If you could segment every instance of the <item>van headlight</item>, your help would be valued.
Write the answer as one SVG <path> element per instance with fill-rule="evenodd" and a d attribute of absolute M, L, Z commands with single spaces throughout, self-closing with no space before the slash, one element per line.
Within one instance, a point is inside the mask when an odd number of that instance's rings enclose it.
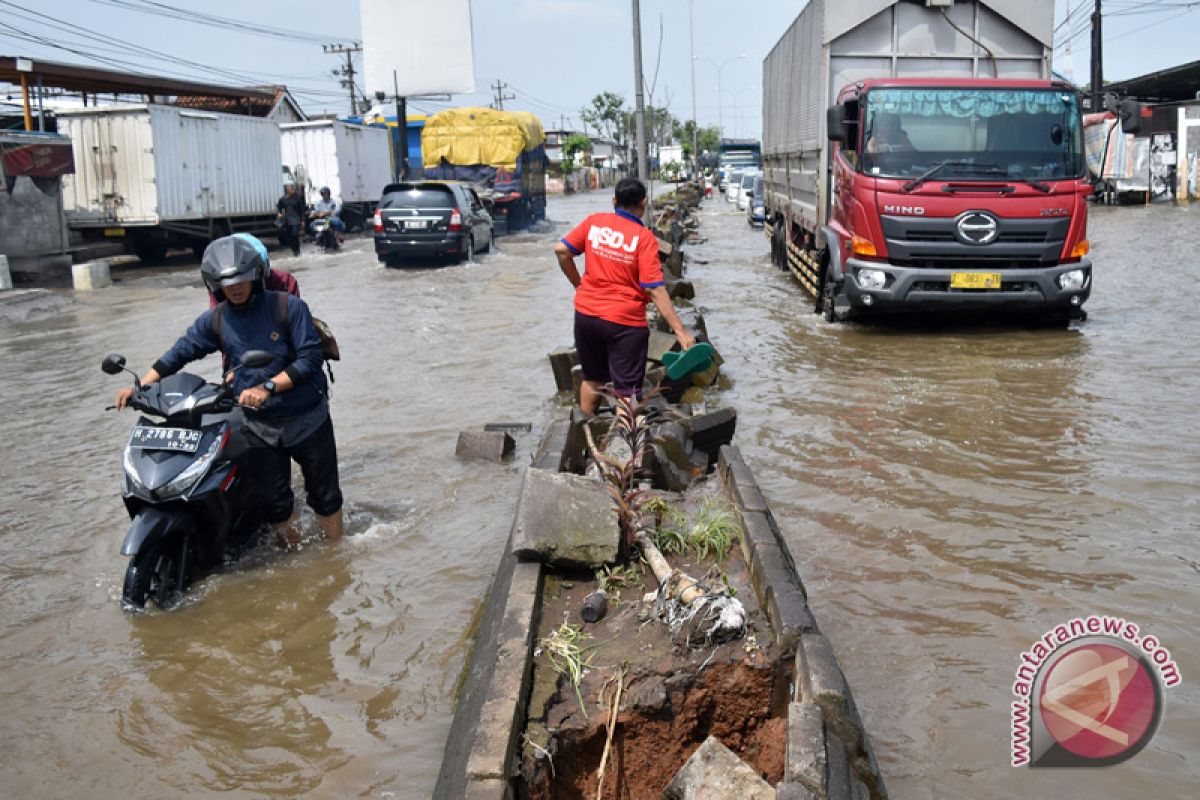
<path fill-rule="evenodd" d="M 871 269 L 862 269 L 858 271 L 858 281 L 861 288 L 869 290 L 876 290 L 885 288 L 887 281 L 887 273 L 881 270 Z"/>
<path fill-rule="evenodd" d="M 1065 291 L 1079 291 L 1085 287 L 1087 279 L 1087 275 L 1084 269 L 1073 269 L 1060 274 L 1057 279 L 1060 288 Z"/>
<path fill-rule="evenodd" d="M 217 436 L 203 456 L 193 462 L 159 490 L 156 494 L 162 497 L 182 495 L 189 491 L 205 475 L 221 448 L 225 436 Z"/>

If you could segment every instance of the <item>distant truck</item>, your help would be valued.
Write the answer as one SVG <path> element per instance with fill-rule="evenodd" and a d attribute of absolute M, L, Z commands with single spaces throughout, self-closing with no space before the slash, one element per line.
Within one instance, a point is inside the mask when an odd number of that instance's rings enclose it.
<path fill-rule="evenodd" d="M 720 141 L 718 152 L 718 172 L 723 181 L 730 170 L 735 169 L 743 170 L 760 168 L 762 161 L 761 145 L 757 139 L 743 139 L 725 138 Z"/>
<path fill-rule="evenodd" d="M 329 187 L 332 197 L 342 202 L 341 219 L 350 230 L 361 228 L 373 215 L 385 186 L 391 183 L 391 159 L 388 130 L 382 127 L 367 127 L 336 120 L 281 124 L 283 162 L 293 178 L 302 182 L 309 204 L 319 201 L 319 188 Z"/>
<path fill-rule="evenodd" d="M 275 236 L 275 205 L 282 193 L 280 129 L 276 122 L 263 118 L 184 109 L 174 106 L 148 104 L 63 110 L 57 113 L 59 130 L 71 139 L 76 172 L 63 178 L 63 204 L 69 227 L 82 233 L 85 241 L 120 238 L 145 262 L 161 261 L 170 247 L 190 247 L 199 255 L 211 240 L 236 231 Z"/>
<path fill-rule="evenodd" d="M 1080 99 L 1074 86 L 1051 78 L 1054 4 L 1014 0 L 851 3 L 811 0 L 764 61 L 764 167 L 766 230 L 775 264 L 791 270 L 829 321 L 881 310 L 990 309 L 1037 312 L 1057 318 L 1081 318 L 1093 284 L 1086 234 L 1088 184 L 1084 165 Z"/>
<path fill-rule="evenodd" d="M 472 184 L 489 209 L 496 223 L 506 230 L 520 229 L 546 217 L 546 173 L 545 134 L 540 120 L 532 113 L 500 111 L 488 108 L 467 107 L 447 110 L 428 117 L 422 133 L 421 146 L 424 163 L 424 176 L 429 179 L 461 180 Z"/>

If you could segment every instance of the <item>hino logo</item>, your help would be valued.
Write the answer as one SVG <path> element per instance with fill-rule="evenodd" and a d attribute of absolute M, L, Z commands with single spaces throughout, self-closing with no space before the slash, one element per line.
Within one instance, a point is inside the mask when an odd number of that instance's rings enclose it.
<path fill-rule="evenodd" d="M 884 205 L 884 214 L 899 214 L 919 216 L 925 215 L 925 208 L 916 206 L 906 206 Z"/>
<path fill-rule="evenodd" d="M 974 245 L 988 245 L 997 238 L 999 230 L 999 224 L 997 219 L 989 213 L 978 211 L 969 211 L 960 216 L 956 223 L 956 232 L 958 239 L 964 243 Z"/>

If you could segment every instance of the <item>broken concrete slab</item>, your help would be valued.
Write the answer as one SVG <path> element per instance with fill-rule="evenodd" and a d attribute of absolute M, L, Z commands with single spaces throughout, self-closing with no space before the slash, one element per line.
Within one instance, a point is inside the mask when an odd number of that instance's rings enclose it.
<path fill-rule="evenodd" d="M 675 776 L 663 793 L 663 800 L 727 800 L 732 797 L 741 800 L 776 800 L 775 790 L 753 769 L 716 738 L 710 735 L 693 754 Z"/>
<path fill-rule="evenodd" d="M 694 447 L 706 452 L 711 463 L 717 463 L 721 447 L 731 443 L 737 427 L 737 410 L 731 406 L 702 414 L 693 415 L 684 422 Z"/>
<path fill-rule="evenodd" d="M 465 460 L 485 460 L 499 462 L 511 454 L 515 448 L 515 441 L 511 435 L 505 431 L 464 431 L 459 434 L 455 453 L 458 458 Z"/>
<path fill-rule="evenodd" d="M 620 540 L 620 530 L 611 497 L 603 484 L 578 475 L 561 473 L 531 467 L 526 470 L 517 507 L 513 535 L 512 553 L 524 561 L 536 560 L 567 569 L 591 569 L 616 561 Z"/>
<path fill-rule="evenodd" d="M 656 330 L 650 330 L 647 351 L 647 361 L 657 364 L 661 364 L 663 355 L 668 352 L 676 351 L 680 349 L 679 341 L 673 333 Z"/>
<path fill-rule="evenodd" d="M 844 675 L 833 651 L 832 645 L 822 634 L 810 633 L 802 636 L 796 655 L 796 674 L 802 699 L 816 704 L 821 708 L 827 727 L 840 738 L 855 755 L 866 752 L 865 735 L 861 720 Z"/>
<path fill-rule="evenodd" d="M 789 704 L 785 772 L 785 782 L 798 783 L 814 791 L 823 793 L 826 775 L 826 764 L 825 729 L 820 708 L 812 703 L 797 702 Z"/>
<path fill-rule="evenodd" d="M 690 374 L 690 378 L 694 386 L 702 388 L 706 388 L 712 385 L 716 380 L 719 374 L 719 366 L 715 361 L 710 363 L 707 368 Z"/>
<path fill-rule="evenodd" d="M 571 376 L 571 369 L 579 365 L 578 352 L 572 347 L 570 348 L 561 348 L 552 352 L 548 355 L 558 392 L 572 391 L 574 387 Z"/>
<path fill-rule="evenodd" d="M 695 298 L 695 288 L 691 281 L 683 280 L 668 282 L 668 290 L 669 296 L 673 299 L 682 299 L 691 300 Z"/>

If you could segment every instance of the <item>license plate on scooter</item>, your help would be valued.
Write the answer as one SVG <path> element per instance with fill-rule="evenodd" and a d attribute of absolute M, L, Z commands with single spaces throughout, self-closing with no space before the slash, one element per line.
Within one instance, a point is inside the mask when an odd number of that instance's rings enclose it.
<path fill-rule="evenodd" d="M 145 449 L 168 450 L 178 452 L 193 453 L 197 450 L 203 435 L 203 431 L 189 429 L 152 427 L 136 427 L 132 432 L 129 445 L 133 449 Z"/>

